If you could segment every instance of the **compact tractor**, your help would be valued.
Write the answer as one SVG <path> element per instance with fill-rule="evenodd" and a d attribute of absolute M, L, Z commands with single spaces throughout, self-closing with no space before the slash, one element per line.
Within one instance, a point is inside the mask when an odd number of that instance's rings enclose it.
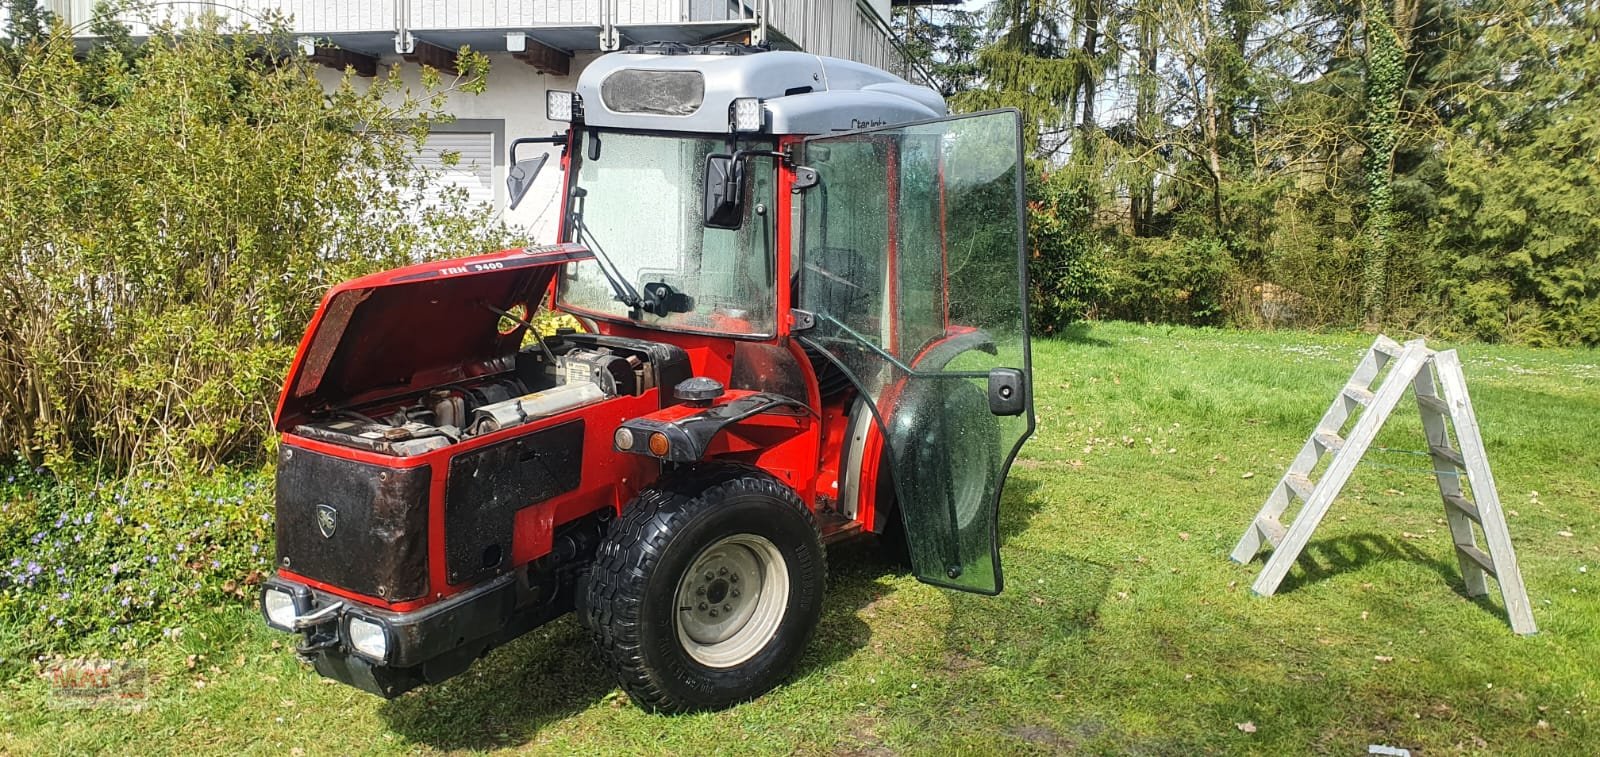
<path fill-rule="evenodd" d="M 277 406 L 276 566 L 260 597 L 267 625 L 300 636 L 298 651 L 320 674 L 386 697 L 454 677 L 492 648 L 573 611 L 631 699 L 651 712 L 719 709 L 768 691 L 791 671 L 821 617 L 828 542 L 871 533 L 902 550 L 921 581 L 989 595 L 1001 591 L 996 514 L 1010 462 L 1032 430 L 1019 119 L 1013 110 L 950 116 L 939 94 L 863 64 L 795 52 L 653 44 L 598 58 L 582 72 L 575 92 L 549 92 L 548 116 L 569 126 L 558 135 L 514 140 L 507 183 L 512 203 L 520 201 L 551 156 L 560 162 L 558 242 L 393 270 L 342 283 L 329 290 L 305 333 Z M 541 305 L 573 316 L 582 327 L 541 335 L 529 320 Z"/>

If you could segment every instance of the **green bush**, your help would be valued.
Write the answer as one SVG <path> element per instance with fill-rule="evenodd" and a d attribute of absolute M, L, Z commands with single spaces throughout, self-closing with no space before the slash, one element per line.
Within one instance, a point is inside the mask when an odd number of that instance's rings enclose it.
<path fill-rule="evenodd" d="M 67 29 L 56 27 L 0 49 L 0 208 L 0 457 L 18 456 L 56 468 L 83 461 L 105 470 L 206 468 L 225 461 L 259 462 L 281 376 L 322 291 L 338 280 L 430 256 L 477 252 L 509 242 L 484 208 L 469 207 L 463 191 L 422 191 L 430 178 L 413 167 L 411 155 L 446 94 L 480 91 L 487 59 L 463 50 L 453 80 L 425 68 L 421 90 L 407 89 L 395 68 L 367 81 L 351 75 L 329 92 L 281 29 L 232 29 L 206 18 L 189 28 L 157 27 L 148 43 L 133 45 L 119 26 L 96 28 L 109 41 L 80 57 Z"/>
<path fill-rule="evenodd" d="M 128 648 L 182 632 L 186 617 L 203 608 L 255 601 L 255 587 L 270 570 L 273 531 L 270 471 L 220 471 L 213 475 L 135 476 L 119 480 L 56 478 L 45 469 L 18 465 L 0 476 L 0 585 L 0 675 L 44 653 Z"/>
<path fill-rule="evenodd" d="M 1104 293 L 1096 313 L 1103 318 L 1203 325 L 1216 325 L 1224 322 L 1230 288 L 1235 272 L 1235 265 L 1226 245 L 1218 239 L 1173 237 L 1169 238 L 1123 238 L 1116 253 L 1109 256 L 1104 271 Z"/>
<path fill-rule="evenodd" d="M 1102 288 L 1100 268 L 1104 235 L 1094 224 L 1095 186 L 1072 170 L 1030 172 L 1027 184 L 1027 222 L 1031 317 L 1034 330 L 1043 334 L 1057 333 L 1085 317 Z"/>

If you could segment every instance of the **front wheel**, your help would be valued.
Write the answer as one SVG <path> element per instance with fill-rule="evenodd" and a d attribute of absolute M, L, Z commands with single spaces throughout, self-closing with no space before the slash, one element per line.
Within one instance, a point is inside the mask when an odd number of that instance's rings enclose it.
<path fill-rule="evenodd" d="M 759 470 L 741 466 L 705 465 L 688 468 L 635 497 L 611 526 L 588 580 L 582 612 L 602 655 L 629 696 L 646 711 L 671 713 L 721 709 L 765 693 L 787 677 L 803 652 L 819 620 L 826 571 L 825 556 L 812 515 L 791 489 Z"/>

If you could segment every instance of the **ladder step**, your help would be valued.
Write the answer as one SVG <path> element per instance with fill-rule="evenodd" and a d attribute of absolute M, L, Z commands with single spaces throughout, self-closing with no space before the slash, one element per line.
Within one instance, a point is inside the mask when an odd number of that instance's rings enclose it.
<path fill-rule="evenodd" d="M 1291 493 L 1303 502 L 1309 501 L 1315 485 L 1306 474 L 1290 473 L 1284 477 L 1284 482 Z"/>
<path fill-rule="evenodd" d="M 1352 385 L 1344 387 L 1343 396 L 1349 399 L 1364 407 L 1370 406 L 1374 396 L 1373 392 L 1366 388 Z"/>
<path fill-rule="evenodd" d="M 1452 463 L 1458 468 L 1465 469 L 1465 462 L 1463 457 L 1459 451 L 1451 447 L 1447 446 L 1430 445 L 1429 448 L 1432 454 L 1444 458 Z"/>
<path fill-rule="evenodd" d="M 1391 358 L 1398 356 L 1405 346 L 1386 338 L 1380 338 L 1374 344 L 1371 349 L 1375 352 Z"/>
<path fill-rule="evenodd" d="M 1262 535 L 1270 544 L 1276 547 L 1281 543 L 1288 529 L 1277 520 L 1263 516 L 1256 519 L 1255 524 Z"/>
<path fill-rule="evenodd" d="M 1474 521 L 1482 525 L 1482 517 L 1476 505 L 1459 495 L 1444 495 L 1443 498 L 1446 504 L 1458 510 Z"/>
<path fill-rule="evenodd" d="M 1343 447 L 1345 440 L 1336 433 L 1329 431 L 1319 431 L 1312 436 L 1312 440 L 1325 451 L 1330 452 L 1337 452 Z"/>
<path fill-rule="evenodd" d="M 1457 544 L 1456 548 L 1458 552 L 1476 562 L 1484 571 L 1498 579 L 1491 556 L 1474 546 Z"/>
<path fill-rule="evenodd" d="M 1429 410 L 1448 416 L 1451 411 L 1447 403 L 1438 397 L 1418 394 L 1417 397 L 1418 404 Z"/>

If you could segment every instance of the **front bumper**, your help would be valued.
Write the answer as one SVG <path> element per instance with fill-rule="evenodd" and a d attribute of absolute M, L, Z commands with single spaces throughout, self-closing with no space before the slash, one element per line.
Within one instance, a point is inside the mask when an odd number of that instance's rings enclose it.
<path fill-rule="evenodd" d="M 359 603 L 274 575 L 264 583 L 261 596 L 263 617 L 274 630 L 297 632 L 304 636 L 296 651 L 322 675 L 390 699 L 420 685 L 440 682 L 460 673 L 492 647 L 525 632 L 562 613 L 555 601 L 529 606 L 515 574 L 505 574 L 465 592 L 411 612 L 394 612 Z M 350 634 L 350 620 L 357 619 L 380 625 L 387 639 L 381 660 L 355 650 Z M 292 599 L 296 617 L 289 627 L 273 621 L 267 612 L 266 598 L 269 591 L 287 592 Z"/>

